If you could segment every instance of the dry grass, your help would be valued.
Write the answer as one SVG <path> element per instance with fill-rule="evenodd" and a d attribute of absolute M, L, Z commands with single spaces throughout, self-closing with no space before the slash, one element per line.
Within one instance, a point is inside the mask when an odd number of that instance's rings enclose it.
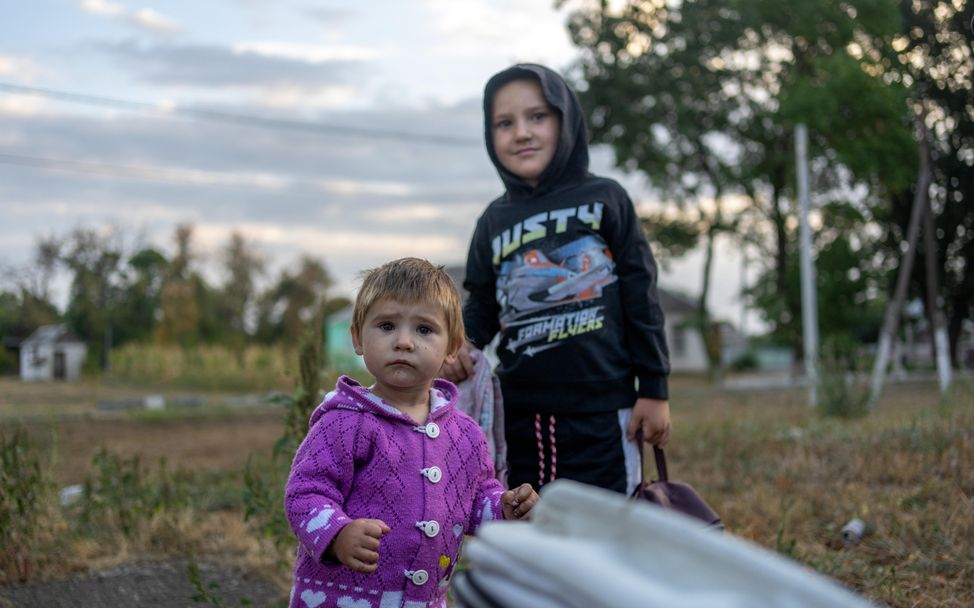
<path fill-rule="evenodd" d="M 819 417 L 805 405 L 805 392 L 724 395 L 698 400 L 674 399 L 675 436 L 667 454 L 672 477 L 691 482 L 722 516 L 731 532 L 801 561 L 873 599 L 894 606 L 974 606 L 974 456 L 974 400 L 969 386 L 960 384 L 944 404 L 930 385 L 901 385 L 889 388 L 871 416 L 852 420 Z M 840 528 L 855 516 L 866 521 L 869 532 L 860 544 L 846 548 L 840 541 Z"/>
<path fill-rule="evenodd" d="M 892 606 L 962 607 L 974 604 L 974 390 L 961 379 L 949 399 L 941 402 L 933 385 L 890 385 L 873 415 L 853 420 L 823 418 L 806 407 L 804 391 L 775 391 L 744 393 L 720 392 L 699 381 L 677 377 L 671 390 L 675 433 L 667 452 L 671 477 L 691 483 L 721 515 L 730 532 L 788 556 L 837 579 L 874 600 Z M 251 449 L 266 454 L 283 429 L 279 411 L 243 415 L 199 416 L 186 420 L 75 420 L 32 427 L 39 440 L 57 428 L 61 483 L 78 480 L 86 474 L 96 445 L 123 455 L 140 455 L 147 465 L 164 454 L 171 468 L 184 467 L 226 477 L 228 487 L 240 484 L 240 471 Z M 233 497 L 146 520 L 133 536 L 112 533 L 96 540 L 74 535 L 68 543 L 37 543 L 56 553 L 38 561 L 37 577 L 47 578 L 60 572 L 114 565 L 148 555 L 215 555 L 288 586 L 287 551 L 282 552 L 241 521 L 240 502 Z M 855 516 L 869 523 L 870 532 L 858 545 L 843 546 L 838 535 L 842 525 Z M 48 528 L 63 540 L 64 521 Z"/>

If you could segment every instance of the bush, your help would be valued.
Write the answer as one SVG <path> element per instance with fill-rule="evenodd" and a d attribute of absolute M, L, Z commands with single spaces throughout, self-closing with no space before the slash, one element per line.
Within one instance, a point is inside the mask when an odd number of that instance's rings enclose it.
<path fill-rule="evenodd" d="M 749 350 L 733 360 L 731 363 L 731 369 L 738 372 L 754 370 L 758 368 L 759 362 L 757 356 L 754 352 Z"/>
<path fill-rule="evenodd" d="M 84 484 L 81 499 L 78 505 L 78 523 L 84 533 L 92 535 L 120 532 L 124 537 L 133 538 L 153 516 L 174 517 L 180 509 L 188 507 L 190 503 L 190 494 L 185 475 L 170 473 L 163 460 L 157 473 L 150 474 L 137 456 L 127 459 L 102 449 L 93 458 L 93 471 Z"/>
<path fill-rule="evenodd" d="M 292 554 L 291 548 L 297 543 L 284 513 L 284 487 L 290 471 L 290 466 L 294 453 L 306 434 L 308 421 L 311 413 L 320 400 L 321 386 L 321 349 L 316 330 L 308 332 L 302 341 L 299 358 L 300 380 L 292 396 L 282 396 L 287 409 L 285 432 L 275 445 L 270 462 L 253 455 L 249 458 L 244 474 L 244 486 L 243 499 L 245 510 L 244 519 L 259 529 L 264 536 L 272 540 L 283 556 Z"/>
<path fill-rule="evenodd" d="M 42 553 L 39 545 L 40 522 L 44 519 L 53 494 L 53 485 L 42 466 L 34 445 L 24 429 L 17 427 L 10 433 L 0 433 L 0 582 L 27 581 L 35 562 L 35 555 Z"/>
<path fill-rule="evenodd" d="M 19 370 L 19 361 L 17 356 L 10 351 L 4 348 L 0 348 L 0 375 L 7 374 L 16 374 Z"/>
<path fill-rule="evenodd" d="M 112 379 L 128 384 L 151 386 L 167 385 L 173 387 L 218 390 L 264 391 L 285 389 L 291 382 L 291 375 L 287 363 L 288 353 L 283 347 L 250 345 L 241 349 L 233 349 L 223 346 L 200 346 L 191 348 L 130 343 L 112 351 Z"/>
<path fill-rule="evenodd" d="M 848 339 L 834 337 L 827 340 L 823 348 L 820 368 L 818 410 L 823 415 L 844 418 L 855 418 L 865 416 L 868 412 L 869 386 L 857 382 L 856 377 L 860 371 L 859 364 L 860 359 L 856 356 L 854 344 Z"/>

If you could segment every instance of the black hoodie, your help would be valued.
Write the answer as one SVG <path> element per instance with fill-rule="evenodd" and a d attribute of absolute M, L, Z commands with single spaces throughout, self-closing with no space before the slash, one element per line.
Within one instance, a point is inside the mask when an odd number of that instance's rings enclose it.
<path fill-rule="evenodd" d="M 491 203 L 479 219 L 470 246 L 464 287 L 471 293 L 463 312 L 468 338 L 481 349 L 500 331 L 498 375 L 502 383 L 506 407 L 549 413 L 608 411 L 632 406 L 637 395 L 633 379 L 639 377 L 638 396 L 667 400 L 668 355 L 664 332 L 664 321 L 656 290 L 657 268 L 629 196 L 617 182 L 588 173 L 587 129 L 578 98 L 558 74 L 540 65 L 520 64 L 498 73 L 487 82 L 484 95 L 485 139 L 489 155 L 507 191 Z M 557 110 L 561 119 L 560 137 L 554 157 L 534 187 L 500 165 L 493 145 L 492 104 L 495 92 L 510 81 L 527 79 L 539 81 L 547 102 Z"/>

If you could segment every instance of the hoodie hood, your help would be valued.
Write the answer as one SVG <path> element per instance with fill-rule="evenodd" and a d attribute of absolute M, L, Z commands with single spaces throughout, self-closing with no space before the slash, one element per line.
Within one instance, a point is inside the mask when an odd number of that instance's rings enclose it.
<path fill-rule="evenodd" d="M 494 75 L 486 84 L 483 101 L 485 128 L 485 141 L 488 154 L 507 190 L 512 198 L 539 196 L 554 189 L 560 184 L 576 181 L 587 175 L 589 162 L 588 151 L 588 132 L 580 103 L 575 93 L 558 73 L 543 66 L 535 64 L 517 64 Z M 501 165 L 495 151 L 492 126 L 493 98 L 498 89 L 512 81 L 526 79 L 538 81 L 547 102 L 559 112 L 561 121 L 559 142 L 554 157 L 539 179 L 537 187 L 533 187 Z"/>
<path fill-rule="evenodd" d="M 379 397 L 355 380 L 347 376 L 341 376 L 338 381 L 335 389 L 327 394 L 322 403 L 317 406 L 310 418 L 309 429 L 328 411 L 334 409 L 342 409 L 366 412 L 388 418 L 393 418 L 415 425 L 415 421 Z M 455 385 L 443 379 L 435 379 L 430 390 L 430 419 L 436 419 L 453 410 L 459 392 Z"/>

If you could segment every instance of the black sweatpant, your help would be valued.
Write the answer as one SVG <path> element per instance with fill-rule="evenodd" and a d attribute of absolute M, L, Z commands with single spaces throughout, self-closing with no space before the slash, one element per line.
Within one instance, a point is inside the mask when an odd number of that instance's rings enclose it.
<path fill-rule="evenodd" d="M 623 445 L 626 440 L 620 427 L 619 412 L 615 411 L 582 414 L 578 413 L 555 415 L 505 409 L 505 428 L 509 467 L 508 484 L 511 489 L 523 483 L 530 483 L 536 490 L 557 478 L 566 478 L 623 493 L 627 493 L 627 471 Z"/>

